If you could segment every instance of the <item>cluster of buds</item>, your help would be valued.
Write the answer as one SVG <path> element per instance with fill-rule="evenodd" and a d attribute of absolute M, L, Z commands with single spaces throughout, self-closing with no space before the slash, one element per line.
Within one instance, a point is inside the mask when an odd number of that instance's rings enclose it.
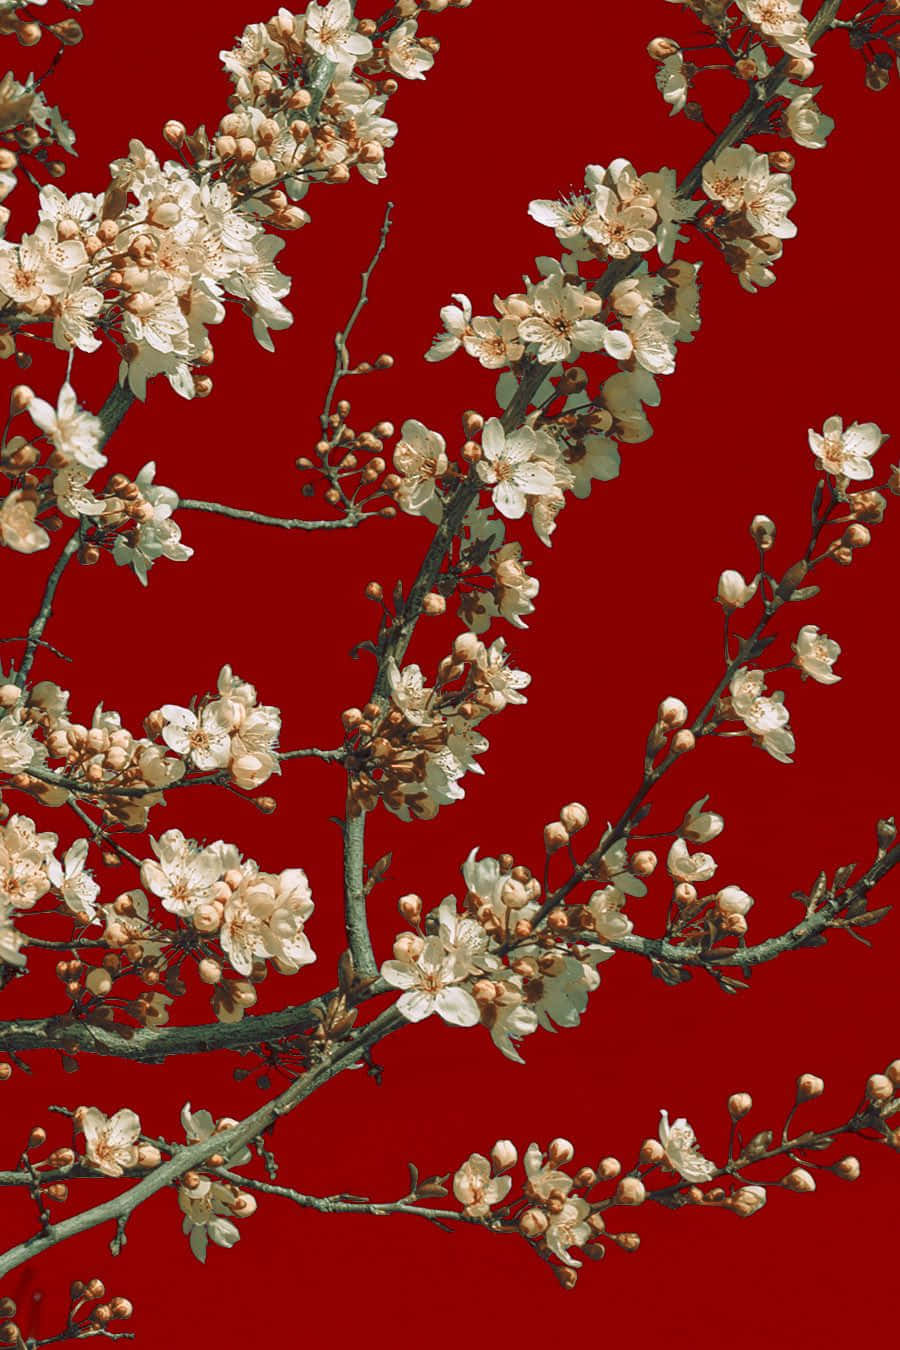
<path fill-rule="evenodd" d="M 82 41 L 84 35 L 80 23 L 71 16 L 71 11 L 89 7 L 94 0 L 56 0 L 49 15 L 43 15 L 39 21 L 32 15 L 19 13 L 29 9 L 29 0 L 3 0 L 2 11 L 0 15 L 0 36 L 14 36 L 22 47 L 33 48 L 45 36 L 53 37 L 62 47 L 74 46 Z M 59 13 L 60 17 L 56 18 L 53 11 Z"/>
<path fill-rule="evenodd" d="M 327 418 L 325 434 L 315 446 L 315 459 L 301 455 L 296 461 L 297 469 L 320 475 L 325 484 L 324 499 L 330 506 L 340 509 L 351 518 L 359 519 L 375 500 L 393 492 L 399 484 L 399 477 L 389 473 L 384 454 L 387 442 L 394 434 L 393 423 L 382 419 L 366 430 L 357 432 L 349 423 L 352 407 L 349 400 L 341 398 Z M 362 375 L 391 368 L 394 359 L 387 353 L 382 353 L 372 362 L 362 362 L 346 369 L 345 374 Z M 386 503 L 377 510 L 382 517 L 391 518 L 396 515 L 396 507 Z M 310 497 L 315 490 L 312 483 L 304 483 L 303 494 Z"/>
<path fill-rule="evenodd" d="M 56 1342 L 111 1334 L 108 1329 L 110 1323 L 130 1319 L 134 1311 L 132 1301 L 118 1294 L 108 1298 L 105 1286 L 99 1278 L 94 1277 L 85 1281 L 75 1280 L 69 1288 L 69 1307 L 65 1327 L 51 1339 Z M 0 1301 L 0 1344 L 23 1350 L 31 1343 L 16 1323 L 17 1307 L 13 1298 L 3 1297 Z"/>
<path fill-rule="evenodd" d="M 546 1152 L 533 1142 L 522 1157 L 523 1174 L 514 1191 L 510 1173 L 518 1161 L 517 1149 L 510 1140 L 499 1140 L 488 1158 L 475 1153 L 458 1168 L 453 1179 L 453 1194 L 467 1216 L 481 1219 L 487 1226 L 500 1231 L 517 1231 L 543 1259 L 548 1260 L 563 1288 L 574 1288 L 582 1262 L 572 1251 L 601 1260 L 609 1243 L 629 1253 L 639 1250 L 640 1237 L 634 1232 L 611 1233 L 602 1212 L 612 1206 L 634 1207 L 645 1199 L 644 1187 L 636 1175 L 621 1176 L 621 1165 L 616 1158 L 606 1157 L 595 1166 L 574 1167 L 575 1147 L 565 1137 L 551 1140 Z M 586 1197 L 599 1184 L 616 1182 L 613 1195 L 605 1201 L 591 1202 Z"/>
<path fill-rule="evenodd" d="M 56 106 L 47 103 L 42 90 L 32 74 L 23 82 L 16 80 L 10 71 L 0 79 L 0 202 L 4 202 L 19 182 L 19 172 L 24 171 L 33 181 L 38 169 L 53 179 L 61 178 L 66 170 L 65 161 L 60 157 L 62 153 L 72 154 L 75 137 Z M 11 215 L 9 207 L 0 204 L 0 234 L 5 228 Z M 29 30 L 40 26 L 19 20 Z M 0 17 L 0 26 L 11 19 Z"/>
<path fill-rule="evenodd" d="M 482 720 L 510 705 L 527 701 L 521 692 L 530 682 L 530 676 L 509 666 L 504 639 L 498 638 L 488 648 L 473 633 L 465 632 L 456 637 L 450 654 L 439 663 L 433 685 L 427 685 L 418 664 L 399 668 L 391 658 L 387 666 L 391 695 L 386 709 L 373 702 L 362 709 L 350 708 L 342 714 L 347 746 L 351 810 L 372 810 L 379 800 L 401 818 L 431 819 L 443 805 L 465 796 L 459 781 L 468 770 L 479 771 L 475 758 L 489 747 L 479 728 Z M 426 612 L 441 613 L 444 599 L 435 592 L 434 601 L 424 606 Z"/>
<path fill-rule="evenodd" d="M 150 713 L 144 721 L 145 737 L 136 737 L 123 726 L 118 713 L 98 707 L 89 727 L 72 721 L 68 712 L 68 692 L 47 680 L 23 690 L 11 683 L 0 686 L 0 771 L 10 775 L 10 785 L 29 793 L 46 806 L 64 805 L 73 789 L 84 798 L 96 798 L 108 822 L 134 831 L 145 827 L 151 807 L 162 802 L 165 788 L 182 779 L 188 771 L 214 772 L 247 793 L 281 771 L 276 746 L 282 720 L 278 708 L 257 703 L 256 689 L 233 674 L 230 665 L 220 671 L 216 695 L 205 695 L 188 707 L 169 704 Z M 256 799 L 263 811 L 275 809 L 269 798 Z"/>

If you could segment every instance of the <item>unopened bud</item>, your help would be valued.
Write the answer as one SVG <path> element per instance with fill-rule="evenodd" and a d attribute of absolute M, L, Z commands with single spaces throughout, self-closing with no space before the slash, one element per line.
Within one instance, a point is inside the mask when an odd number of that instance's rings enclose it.
<path fill-rule="evenodd" d="M 861 1171 L 859 1159 L 852 1155 L 848 1155 L 832 1165 L 832 1170 L 834 1174 L 842 1179 L 850 1181 L 854 1181 L 859 1178 Z"/>
<path fill-rule="evenodd" d="M 491 1151 L 491 1158 L 495 1172 L 503 1172 L 515 1166 L 518 1156 L 516 1146 L 509 1140 L 498 1140 Z"/>
<path fill-rule="evenodd" d="M 528 1208 L 519 1218 L 518 1222 L 521 1232 L 527 1237 L 538 1237 L 547 1231 L 549 1224 L 549 1219 L 545 1211 L 535 1208 Z"/>
<path fill-rule="evenodd" d="M 659 1140 L 654 1138 L 648 1138 L 643 1143 L 641 1147 L 639 1156 L 641 1163 L 648 1164 L 656 1164 L 661 1162 L 665 1156 L 665 1152 Z"/>
<path fill-rule="evenodd" d="M 401 897 L 398 901 L 398 909 L 401 915 L 411 924 L 419 924 L 422 915 L 423 901 L 419 895 L 411 893 Z"/>
<path fill-rule="evenodd" d="M 572 1143 L 567 1139 L 560 1137 L 552 1140 L 548 1147 L 548 1157 L 551 1163 L 556 1167 L 564 1165 L 572 1160 L 575 1151 Z"/>
<path fill-rule="evenodd" d="M 671 744 L 671 752 L 677 755 L 686 753 L 692 750 L 695 745 L 695 738 L 693 733 L 687 728 L 682 728 L 673 738 Z"/>
<path fill-rule="evenodd" d="M 824 1091 L 824 1081 L 815 1075 L 804 1073 L 798 1077 L 796 1085 L 796 1102 L 802 1102 L 820 1096 Z"/>
<path fill-rule="evenodd" d="M 597 1168 L 599 1179 L 606 1180 L 612 1180 L 619 1176 L 621 1172 L 621 1164 L 619 1160 L 610 1156 L 601 1160 Z"/>
<path fill-rule="evenodd" d="M 543 835 L 545 848 L 547 852 L 552 854 L 569 843 L 569 834 L 561 821 L 553 821 L 544 827 Z"/>
<path fill-rule="evenodd" d="M 894 1085 L 889 1077 L 884 1074 L 877 1073 L 870 1076 L 867 1082 L 865 1091 L 868 1099 L 874 1103 L 886 1102 L 893 1097 Z"/>
<path fill-rule="evenodd" d="M 646 1197 L 646 1190 L 642 1181 L 638 1178 L 630 1175 L 621 1178 L 618 1183 L 615 1194 L 616 1202 L 621 1205 L 637 1206 L 643 1203 Z"/>
<path fill-rule="evenodd" d="M 659 721 L 669 728 L 675 730 L 684 726 L 688 715 L 688 710 L 686 705 L 681 699 L 669 696 L 661 701 L 658 713 Z"/>
<path fill-rule="evenodd" d="M 816 1183 L 810 1172 L 803 1168 L 795 1168 L 783 1178 L 781 1185 L 797 1193 L 810 1193 L 816 1190 Z"/>
<path fill-rule="evenodd" d="M 570 835 L 576 833 L 587 825 L 589 817 L 588 811 L 581 803 L 573 802 L 564 806 L 560 813 L 560 821 L 563 827 Z"/>
<path fill-rule="evenodd" d="M 647 52 L 651 59 L 660 62 L 677 53 L 680 49 L 678 43 L 669 37 L 657 36 L 648 43 Z"/>
<path fill-rule="evenodd" d="M 728 1100 L 728 1109 L 732 1119 L 738 1121 L 747 1115 L 752 1109 L 752 1099 L 749 1093 L 743 1092 L 738 1092 L 730 1096 Z"/>

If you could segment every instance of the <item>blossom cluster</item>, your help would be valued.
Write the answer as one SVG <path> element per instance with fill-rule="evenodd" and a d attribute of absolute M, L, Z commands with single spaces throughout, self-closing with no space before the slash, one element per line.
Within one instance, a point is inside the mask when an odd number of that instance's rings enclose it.
<path fill-rule="evenodd" d="M 384 156 L 398 129 L 382 112 L 400 77 L 419 80 L 433 63 L 436 41 L 418 37 L 416 20 L 395 18 L 378 34 L 374 22 L 355 20 L 348 0 L 332 0 L 324 7 L 312 2 L 302 14 L 283 8 L 268 22 L 248 25 L 235 48 L 220 55 L 236 91 L 212 141 L 202 127 L 190 136 L 181 122 L 167 122 L 165 136 L 182 158 L 161 162 L 150 148 L 133 138 L 127 155 L 111 163 L 111 182 L 104 193 L 66 196 L 51 184 L 41 189 L 37 228 L 17 242 L 0 241 L 0 353 L 11 356 L 20 330 L 52 322 L 52 341 L 63 351 L 94 352 L 108 339 L 120 354 L 120 378 L 142 399 L 148 379 L 162 373 L 185 398 L 208 395 L 213 385 L 207 369 L 214 358 L 208 328 L 223 322 L 228 297 L 246 311 L 260 345 L 272 349 L 271 330 L 285 329 L 293 320 L 283 301 L 291 286 L 274 261 L 285 242 L 271 232 L 296 229 L 310 219 L 298 203 L 313 181 L 345 182 L 353 166 L 371 183 L 385 175 Z"/>
<path fill-rule="evenodd" d="M 226 1248 L 233 1247 L 241 1235 L 234 1219 L 249 1217 L 256 1209 L 256 1197 L 228 1181 L 188 1171 L 181 1179 L 178 1190 L 178 1203 L 183 1215 L 183 1231 L 188 1238 L 191 1251 L 199 1261 L 205 1262 L 209 1241 Z M 160 1149 L 142 1135 L 140 1118 L 132 1109 L 123 1108 L 108 1117 L 96 1107 L 80 1107 L 75 1114 L 75 1123 L 84 1136 L 84 1164 L 109 1177 L 119 1177 L 131 1169 L 153 1169 L 161 1162 Z M 188 1102 L 182 1110 L 181 1119 L 188 1146 L 205 1142 L 239 1123 L 229 1116 L 215 1120 L 207 1110 L 194 1111 Z M 243 1147 L 227 1159 L 230 1167 L 241 1166 L 250 1160 L 250 1151 Z"/>
<path fill-rule="evenodd" d="M 60 859 L 55 855 L 60 841 L 54 832 L 39 831 L 31 817 L 19 814 L 9 815 L 6 807 L 6 821 L 0 825 L 0 962 L 20 968 L 26 964 L 22 949 L 25 939 L 14 923 L 15 917 L 33 909 L 42 898 L 51 892 L 69 913 L 80 922 L 87 923 L 96 917 L 96 901 L 100 888 L 86 864 L 89 846 L 87 838 L 77 839 Z"/>
<path fill-rule="evenodd" d="M 434 818 L 440 807 L 465 797 L 460 781 L 467 771 L 483 772 L 476 760 L 490 745 L 479 729 L 485 717 L 527 701 L 522 691 L 530 683 L 530 675 L 510 665 L 505 639 L 499 637 L 488 647 L 468 631 L 455 638 L 451 654 L 440 663 L 434 683 L 429 685 L 417 663 L 399 667 L 392 657 L 386 664 L 391 699 L 386 711 L 375 704 L 345 710 L 342 716 L 347 738 L 347 766 L 351 777 L 350 800 L 353 810 L 371 810 L 380 799 L 389 810 L 404 820 Z"/>
<path fill-rule="evenodd" d="M 281 769 L 275 747 L 282 723 L 278 708 L 258 703 L 256 688 L 239 678 L 227 664 L 220 672 L 216 696 L 204 695 L 195 708 L 169 704 L 150 713 L 145 720 L 146 736 L 136 737 L 122 725 L 120 714 L 98 705 L 89 726 L 70 720 L 67 691 L 47 680 L 21 690 L 14 682 L 0 685 L 0 772 L 11 775 L 15 786 L 26 789 L 46 806 L 58 806 L 69 800 L 70 792 L 97 799 L 110 819 L 130 830 L 145 827 L 150 809 L 164 800 L 163 791 L 193 770 L 219 772 L 243 791 L 253 791 Z"/>
<path fill-rule="evenodd" d="M 181 542 L 180 526 L 171 518 L 179 500 L 175 491 L 154 482 L 156 467 L 151 461 L 132 480 L 122 473 L 110 474 L 102 491 L 90 480 L 108 462 L 101 451 L 102 433 L 100 419 L 80 407 L 74 389 L 68 381 L 62 385 L 55 408 L 23 384 L 13 391 L 11 414 L 0 450 L 0 473 L 9 480 L 25 484 L 11 489 L 0 503 L 0 543 L 18 553 L 34 553 L 50 547 L 51 535 L 67 517 L 81 524 L 80 562 L 95 564 L 106 550 L 119 565 L 130 566 L 145 586 L 149 569 L 161 556 L 173 561 L 186 561 L 194 551 Z M 7 435 L 13 420 L 25 410 L 38 431 L 38 436 Z"/>

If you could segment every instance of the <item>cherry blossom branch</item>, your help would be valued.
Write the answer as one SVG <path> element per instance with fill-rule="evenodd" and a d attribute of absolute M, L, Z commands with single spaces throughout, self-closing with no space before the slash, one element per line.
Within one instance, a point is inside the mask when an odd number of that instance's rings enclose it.
<path fill-rule="evenodd" d="M 752 129 L 768 102 L 783 82 L 790 59 L 786 54 L 759 85 L 761 93 L 754 87 L 743 104 L 681 182 L 675 195 L 685 199 L 691 198 L 701 183 L 704 165 L 714 161 L 722 151 L 734 145 Z M 506 411 L 503 421 L 506 429 L 520 425 L 537 390 L 545 377 L 546 370 L 532 358 L 526 367 L 518 388 Z M 591 288 L 598 296 L 607 297 L 618 284 L 642 267 L 642 254 L 632 252 L 626 260 L 612 260 Z M 843 0 L 825 0 L 809 25 L 807 41 L 811 51 L 830 26 Z"/>
<path fill-rule="evenodd" d="M 654 962 L 677 968 L 702 968 L 714 973 L 711 968 L 732 967 L 749 970 L 791 951 L 820 945 L 824 939 L 822 935 L 831 927 L 844 927 L 853 932 L 854 918 L 840 919 L 871 891 L 900 861 L 900 845 L 896 845 L 879 857 L 853 885 L 825 891 L 815 899 L 815 908 L 789 930 L 755 944 L 733 948 L 710 949 L 699 944 L 676 945 L 665 939 L 654 939 L 635 935 L 604 937 L 603 943 L 617 950 L 642 956 Z M 862 926 L 869 926 L 878 917 L 884 917 L 888 910 L 872 911 L 861 909 L 857 917 L 862 919 Z"/>
<path fill-rule="evenodd" d="M 0 1277 L 44 1252 L 65 1241 L 106 1223 L 116 1223 L 117 1229 L 116 1244 L 121 1246 L 125 1224 L 138 1206 L 190 1170 L 202 1165 L 214 1154 L 228 1155 L 240 1150 L 344 1069 L 359 1061 L 362 1055 L 386 1035 L 404 1025 L 404 1019 L 394 1008 L 390 1008 L 333 1050 L 326 1050 L 322 1062 L 239 1123 L 203 1141 L 178 1149 L 172 1158 L 156 1167 L 139 1183 L 106 1202 L 67 1218 L 0 1254 Z"/>
<path fill-rule="evenodd" d="M 263 526 L 267 526 L 288 530 L 310 531 L 354 528 L 364 521 L 378 518 L 377 512 L 366 512 L 350 503 L 346 515 L 336 519 L 311 519 L 275 517 L 249 510 L 227 506 L 218 503 L 179 498 L 178 510 L 192 510 L 222 516 Z"/>

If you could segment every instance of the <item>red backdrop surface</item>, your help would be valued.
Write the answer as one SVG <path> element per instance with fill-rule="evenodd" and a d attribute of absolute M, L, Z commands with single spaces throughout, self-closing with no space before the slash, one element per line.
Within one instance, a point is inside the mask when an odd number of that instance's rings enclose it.
<path fill-rule="evenodd" d="M 539 863 L 541 828 L 568 799 L 588 803 L 595 824 L 618 815 L 638 782 L 644 738 L 660 696 L 677 693 L 695 707 L 719 675 L 721 615 L 712 598 L 720 569 L 755 569 L 747 524 L 761 510 L 779 522 L 778 558 L 787 566 L 805 536 L 814 472 L 805 432 L 832 414 L 897 426 L 891 318 L 900 295 L 894 260 L 863 226 L 885 210 L 881 127 L 896 125 L 898 91 L 867 93 L 860 60 L 832 35 L 816 68 L 822 105 L 838 122 L 826 151 L 798 153 L 796 223 L 772 289 L 748 296 L 710 252 L 703 267 L 703 328 L 663 388 L 650 442 L 624 449 L 621 478 L 564 511 L 550 552 L 519 528 L 542 589 L 527 632 L 506 631 L 516 662 L 534 674 L 528 704 L 491 721 L 485 778 L 468 778 L 466 800 L 415 827 L 375 814 L 369 856 L 393 849 L 394 865 L 370 906 L 377 953 L 388 956 L 399 894 L 417 889 L 430 905 L 461 884 L 458 868 L 472 845 Z M 456 442 L 463 408 L 491 411 L 494 377 L 463 357 L 432 367 L 421 360 L 450 291 L 466 290 L 482 313 L 554 244 L 527 215 L 527 201 L 579 185 L 585 165 L 627 155 L 641 168 L 689 167 L 710 139 L 702 126 L 667 117 L 644 47 L 655 32 L 694 33 L 689 17 L 658 0 L 632 7 L 575 0 L 556 14 L 516 0 L 484 0 L 429 24 L 444 46 L 425 84 L 404 84 L 392 107 L 401 128 L 385 183 L 311 192 L 312 225 L 289 239 L 281 264 L 293 277 L 294 327 L 263 353 L 240 314 L 215 333 L 214 395 L 187 405 L 158 380 L 110 445 L 111 467 L 134 473 L 151 457 L 178 492 L 278 512 L 301 504 L 294 457 L 311 449 L 332 356 L 331 336 L 349 311 L 389 197 L 396 221 L 351 348 L 357 360 L 392 351 L 394 370 L 352 384 L 354 426 L 415 416 Z M 213 1249 L 204 1269 L 189 1254 L 173 1192 L 158 1195 L 133 1217 L 125 1252 L 114 1262 L 100 1230 L 53 1252 L 5 1283 L 8 1292 L 47 1291 L 31 1333 L 56 1330 L 60 1287 L 96 1273 L 135 1301 L 140 1344 L 184 1346 L 236 1335 L 252 1341 L 454 1345 L 473 1336 L 629 1337 L 632 1343 L 835 1345 L 882 1322 L 894 1261 L 900 1165 L 886 1149 L 862 1148 L 864 1177 L 852 1187 L 826 1174 L 816 1197 L 777 1194 L 751 1223 L 720 1213 L 639 1211 L 640 1254 L 611 1253 L 566 1295 L 523 1244 L 472 1230 L 449 1236 L 414 1220 L 318 1217 L 263 1201 L 232 1252 Z M 729 999 L 708 981 L 665 989 L 636 958 L 613 959 L 579 1029 L 530 1038 L 524 1068 L 502 1059 L 485 1034 L 429 1023 L 378 1047 L 384 1083 L 346 1072 L 277 1130 L 284 1179 L 307 1191 L 400 1195 L 409 1158 L 425 1173 L 447 1171 L 506 1135 L 522 1145 L 566 1133 L 586 1161 L 610 1152 L 629 1159 L 664 1107 L 690 1117 L 707 1152 L 724 1150 L 729 1092 L 751 1091 L 759 1127 L 780 1125 L 799 1071 L 822 1074 L 829 1093 L 807 1111 L 810 1124 L 844 1119 L 867 1076 L 899 1053 L 895 984 L 899 916 L 891 915 L 866 949 L 843 936 L 757 971 L 749 991 Z M 188 565 L 158 564 L 146 591 L 111 563 L 66 574 L 48 637 L 75 659 L 70 667 L 41 652 L 36 673 L 67 685 L 82 720 L 100 698 L 134 726 L 148 709 L 210 689 L 226 660 L 284 712 L 284 746 L 338 743 L 340 708 L 366 701 L 372 671 L 348 649 L 374 631 L 365 582 L 411 578 L 428 540 L 428 525 L 410 517 L 332 536 L 290 535 L 186 514 L 182 530 L 197 554 Z M 827 574 L 824 594 L 785 617 L 815 623 L 842 642 L 841 683 L 829 689 L 785 676 L 798 756 L 785 767 L 741 741 L 702 745 L 654 793 L 662 828 L 705 791 L 728 822 L 713 848 L 721 876 L 756 895 L 752 936 L 780 931 L 798 917 L 789 893 L 827 867 L 872 856 L 874 820 L 897 809 L 897 722 L 890 701 L 900 523 L 892 507 L 869 552 Z M 136 136 L 163 153 L 159 128 L 168 116 L 215 125 L 229 89 L 216 55 L 247 22 L 268 17 L 245 0 L 140 6 L 97 0 L 48 93 L 77 127 L 79 155 L 62 187 L 102 190 L 108 164 Z M 266 818 L 224 791 L 177 793 L 152 827 L 233 840 L 265 868 L 306 867 L 318 908 L 308 930 L 320 961 L 288 982 L 274 977 L 260 988 L 260 1011 L 329 987 L 340 948 L 339 767 L 298 761 L 275 784 L 278 812 Z M 182 1102 L 240 1116 L 262 1100 L 252 1081 L 233 1082 L 234 1056 L 148 1068 L 84 1058 L 77 1078 L 38 1057 L 1 1092 L 5 1166 L 47 1102 L 136 1108 L 149 1131 L 174 1134 Z M 34 610 L 48 559 L 3 557 L 4 630 L 21 633 Z M 5 991 L 0 1011 L 25 1015 L 62 1009 L 61 986 L 37 974 Z M 75 388 L 97 407 L 113 375 L 103 356 L 75 361 Z M 450 619 L 426 623 L 410 656 L 431 660 L 455 629 Z M 631 909 L 640 930 L 660 931 L 663 884 Z M 24 1203 L 9 1201 L 6 1232 L 24 1233 L 34 1222 Z M 712 116 L 725 116 L 738 91 L 726 81 Z M 186 999 L 183 1019 L 206 1015 L 203 994 Z M 67 1210 L 101 1188 L 81 1186 Z"/>

